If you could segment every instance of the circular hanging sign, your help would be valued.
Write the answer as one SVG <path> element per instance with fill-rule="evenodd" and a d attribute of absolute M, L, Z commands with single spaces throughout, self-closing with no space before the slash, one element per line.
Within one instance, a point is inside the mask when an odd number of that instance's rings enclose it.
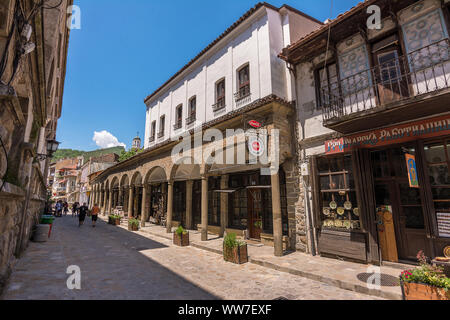
<path fill-rule="evenodd" d="M 261 128 L 262 124 L 261 126 L 261 123 L 255 120 L 251 120 L 247 123 L 252 127 L 255 128 Z"/>
<path fill-rule="evenodd" d="M 265 146 L 263 140 L 258 137 L 249 137 L 248 146 L 249 152 L 253 155 L 258 157 L 263 155 L 265 151 Z"/>

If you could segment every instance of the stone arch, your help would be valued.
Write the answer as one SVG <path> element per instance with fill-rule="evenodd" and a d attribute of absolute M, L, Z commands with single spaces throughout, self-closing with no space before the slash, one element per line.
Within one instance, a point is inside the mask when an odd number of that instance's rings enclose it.
<path fill-rule="evenodd" d="M 169 176 L 170 180 L 176 181 L 176 180 L 180 181 L 189 180 L 196 180 L 201 179 L 201 166 L 198 164 L 194 164 L 192 157 L 187 157 L 181 160 L 176 164 L 171 167 L 171 171 Z"/>
<path fill-rule="evenodd" d="M 142 174 L 138 171 L 137 171 L 133 174 L 130 185 L 134 186 L 139 185 L 141 185 L 143 181 L 142 180 Z"/>
<path fill-rule="evenodd" d="M 143 182 L 146 184 L 159 183 L 166 182 L 167 180 L 167 176 L 166 171 L 163 167 L 159 166 L 155 166 L 148 171 Z"/>
<path fill-rule="evenodd" d="M 126 173 L 122 175 L 120 179 L 120 184 L 119 182 L 120 187 L 122 187 L 129 186 L 130 182 L 128 175 L 128 173 L 127 175 Z"/>
<path fill-rule="evenodd" d="M 110 184 L 111 188 L 117 188 L 119 185 L 119 180 L 117 176 L 114 176 L 112 179 Z"/>

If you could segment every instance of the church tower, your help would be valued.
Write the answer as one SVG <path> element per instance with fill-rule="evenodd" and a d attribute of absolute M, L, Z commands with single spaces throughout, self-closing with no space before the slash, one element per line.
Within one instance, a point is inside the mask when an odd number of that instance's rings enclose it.
<path fill-rule="evenodd" d="M 139 150 L 141 149 L 141 140 L 139 136 L 139 132 L 136 137 L 133 139 L 132 144 L 132 149 Z"/>

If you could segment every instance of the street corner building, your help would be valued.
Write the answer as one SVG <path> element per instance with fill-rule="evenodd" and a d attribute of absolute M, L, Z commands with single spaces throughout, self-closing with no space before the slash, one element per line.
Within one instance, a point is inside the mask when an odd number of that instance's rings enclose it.
<path fill-rule="evenodd" d="M 305 212 L 297 151 L 296 112 L 291 83 L 293 78 L 284 61 L 276 57 L 283 48 L 322 26 L 322 22 L 286 5 L 279 8 L 261 2 L 246 13 L 158 89 L 146 98 L 146 128 L 143 152 L 128 160 L 105 170 L 94 181 L 90 206 L 98 202 L 104 214 L 120 212 L 126 217 L 139 218 L 142 222 L 164 225 L 170 233 L 172 228 L 181 225 L 188 229 L 201 230 L 204 242 L 208 237 L 208 233 L 221 236 L 227 233 L 235 233 L 240 237 L 274 247 L 275 255 L 281 256 L 285 250 L 307 250 Z M 173 160 L 172 151 L 179 143 L 178 138 L 191 134 L 187 140 L 195 140 L 195 135 L 207 136 L 212 131 L 221 133 L 222 138 L 205 138 L 201 146 L 197 145 L 179 162 Z M 243 156 L 244 162 L 211 163 L 202 157 L 200 161 L 188 161 L 200 154 L 207 154 L 212 145 L 226 146 L 231 138 L 231 160 Z M 247 136 L 241 141 L 238 133 L 228 138 L 225 131 L 248 132 L 256 128 L 269 133 L 267 144 Z M 251 152 L 258 153 L 259 149 L 276 150 L 277 161 L 262 163 L 249 161 Z M 271 174 L 263 174 L 263 168 L 275 168 Z M 273 136 L 278 131 L 279 144 L 275 145 Z"/>
<path fill-rule="evenodd" d="M 372 263 L 414 261 L 420 249 L 429 257 L 442 256 L 445 247 L 450 245 L 450 90 L 449 2 L 434 0 L 412 1 L 385 1 L 367 0 L 284 49 L 280 55 L 294 70 L 300 138 L 301 159 L 309 164 L 311 199 L 304 204 L 310 207 L 315 250 L 321 255 Z M 369 26 L 367 10 L 372 4 L 381 8 L 381 26 L 374 28 Z"/>
<path fill-rule="evenodd" d="M 38 222 L 39 215 L 43 212 L 47 199 L 46 179 L 49 165 L 47 141 L 55 141 L 57 121 L 60 117 L 64 84 L 69 34 L 69 30 L 66 26 L 68 6 L 72 5 L 72 0 L 63 0 L 59 6 L 49 11 L 32 0 L 1 0 L 0 5 L 0 162 L 0 293 L 15 261 L 27 246 L 32 227 Z M 46 6 L 57 6 L 60 1 L 46 1 Z M 30 17 L 28 22 L 25 17 Z"/>

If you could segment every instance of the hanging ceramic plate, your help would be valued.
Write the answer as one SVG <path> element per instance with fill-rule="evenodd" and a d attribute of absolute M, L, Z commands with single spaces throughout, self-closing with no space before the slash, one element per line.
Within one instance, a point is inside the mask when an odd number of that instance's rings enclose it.
<path fill-rule="evenodd" d="M 347 229 L 351 229 L 351 222 L 347 220 L 346 219 L 343 223 L 343 226 Z"/>
<path fill-rule="evenodd" d="M 450 258 L 450 246 L 447 246 L 445 247 L 443 252 L 445 257 Z"/>
<path fill-rule="evenodd" d="M 339 207 L 338 209 L 337 207 L 337 213 L 342 216 L 345 212 L 345 209 L 343 207 Z"/>
<path fill-rule="evenodd" d="M 360 225 L 358 221 L 354 221 L 354 223 L 353 221 L 351 227 L 354 229 L 360 229 Z"/>
<path fill-rule="evenodd" d="M 335 201 L 331 201 L 333 202 L 330 202 L 330 208 L 332 209 L 336 209 L 337 207 L 337 203 Z"/>
<path fill-rule="evenodd" d="M 331 215 L 330 214 L 330 208 L 323 208 L 323 214 L 327 216 Z"/>
<path fill-rule="evenodd" d="M 336 220 L 335 219 L 334 224 L 337 228 L 342 228 L 343 226 L 343 222 L 340 220 Z"/>
<path fill-rule="evenodd" d="M 354 208 L 353 211 L 354 215 L 359 217 L 359 208 Z"/>
<path fill-rule="evenodd" d="M 346 201 L 344 204 L 344 208 L 347 210 L 351 210 L 352 208 L 352 203 L 350 201 Z"/>

